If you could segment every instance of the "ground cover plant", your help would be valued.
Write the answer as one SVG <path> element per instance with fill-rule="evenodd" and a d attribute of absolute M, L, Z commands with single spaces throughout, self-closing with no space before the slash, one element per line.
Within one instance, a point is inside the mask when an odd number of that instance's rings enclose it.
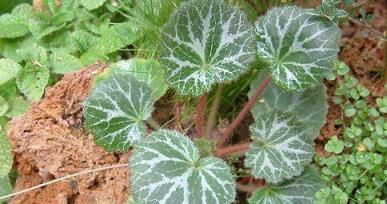
<path fill-rule="evenodd" d="M 370 106 L 370 102 L 367 98 L 371 92 L 368 89 L 360 84 L 353 76 L 349 75 L 349 69 L 343 62 L 337 62 L 335 68 L 335 76 L 342 78 L 335 92 L 334 102 L 341 106 L 344 116 L 349 118 L 349 120 L 341 119 L 336 120 L 337 125 L 344 126 L 343 140 L 339 140 L 337 136 L 332 137 L 325 146 L 325 150 L 330 154 L 326 157 L 317 157 L 317 163 L 322 166 L 322 175 L 328 186 L 322 189 L 317 193 L 318 203 L 385 203 L 386 191 L 386 152 L 386 148 L 387 122 L 383 116 L 386 112 L 386 97 L 378 97 L 375 99 L 376 107 Z"/>
<path fill-rule="evenodd" d="M 376 106 L 366 101 L 369 91 L 348 74 L 348 67 L 337 59 L 341 34 L 338 24 L 349 17 L 340 1 L 330 0 L 311 10 L 295 6 L 292 1 L 239 1 L 205 0 L 172 1 L 152 0 L 137 1 L 133 0 L 63 1 L 46 0 L 41 10 L 22 3 L 0 18 L 0 200 L 12 191 L 13 176 L 11 147 L 6 136 L 8 120 L 25 112 L 29 105 L 40 100 L 46 88 L 66 74 L 98 61 L 106 63 L 110 66 L 94 78 L 92 92 L 83 104 L 84 125 L 93 134 L 95 143 L 107 151 L 118 154 L 132 152 L 127 165 L 130 169 L 131 203 L 231 203 L 235 202 L 262 203 L 385 203 L 385 170 L 386 97 L 375 99 Z M 341 81 L 334 100 L 342 109 L 347 119 L 337 120 L 337 125 L 345 127 L 344 135 L 334 137 L 324 146 L 328 155 L 315 157 L 315 142 L 325 121 L 328 109 L 326 88 L 322 81 L 337 76 Z M 178 104 L 184 106 L 185 110 L 176 109 L 176 121 L 194 121 L 194 128 L 172 127 L 153 118 L 158 103 L 172 93 Z M 215 118 L 220 108 L 233 109 L 224 116 L 232 120 L 226 126 Z M 233 138 L 236 131 L 250 117 L 248 132 L 243 133 L 243 139 Z M 240 198 L 236 191 L 247 192 L 248 198 Z M 221 96 L 227 95 L 229 102 L 221 104 Z M 249 99 L 246 104 L 239 102 L 241 96 Z M 242 179 L 249 179 L 248 186 Z"/>

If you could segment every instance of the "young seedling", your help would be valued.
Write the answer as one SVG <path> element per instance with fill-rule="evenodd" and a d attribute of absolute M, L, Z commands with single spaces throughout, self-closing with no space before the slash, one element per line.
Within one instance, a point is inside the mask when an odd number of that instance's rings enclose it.
<path fill-rule="evenodd" d="M 315 194 L 323 185 L 314 168 L 309 166 L 314 154 L 314 142 L 324 121 L 327 110 L 325 89 L 320 82 L 329 72 L 339 50 L 338 45 L 340 31 L 337 25 L 327 18 L 294 6 L 274 8 L 256 22 L 254 26 L 249 23 L 245 14 L 237 8 L 230 5 L 221 0 L 193 0 L 182 4 L 162 30 L 162 52 L 159 59 L 162 68 L 165 72 L 165 81 L 180 94 L 199 97 L 197 112 L 196 138 L 208 138 L 204 131 L 204 114 L 207 94 L 215 84 L 220 84 L 237 79 L 244 73 L 248 72 L 256 56 L 270 65 L 262 69 L 256 79 L 251 85 L 250 99 L 219 140 L 214 155 L 202 154 L 199 148 L 186 136 L 176 131 L 155 128 L 148 136 L 146 129 L 146 124 L 153 110 L 153 105 L 156 99 L 152 93 L 157 87 L 149 85 L 149 81 L 144 80 L 130 74 L 131 66 L 126 69 L 129 73 L 120 72 L 97 84 L 89 98 L 84 104 L 84 112 L 87 126 L 94 135 L 96 143 L 110 151 L 125 151 L 133 147 L 133 153 L 129 162 L 131 173 L 132 196 L 135 202 L 148 204 L 159 203 L 208 203 L 220 204 L 231 203 L 235 200 L 236 190 L 236 183 L 230 167 L 221 159 L 236 153 L 246 153 L 245 166 L 250 169 L 252 177 L 266 180 L 268 185 L 255 191 L 248 203 L 313 203 Z M 255 122 L 250 126 L 252 142 L 230 146 L 225 146 L 234 131 L 249 111 L 252 112 Z"/>

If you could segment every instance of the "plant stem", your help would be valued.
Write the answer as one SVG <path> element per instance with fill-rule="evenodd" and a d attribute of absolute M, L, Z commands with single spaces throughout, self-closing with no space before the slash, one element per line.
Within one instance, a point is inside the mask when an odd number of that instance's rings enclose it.
<path fill-rule="evenodd" d="M 217 156 L 223 158 L 228 156 L 234 153 L 247 151 L 252 143 L 253 142 L 251 142 L 247 143 L 239 144 L 223 148 L 217 150 L 216 155 Z"/>
<path fill-rule="evenodd" d="M 161 126 L 154 118 L 150 118 L 146 121 L 147 123 L 147 124 L 153 128 L 155 130 L 157 130 L 161 128 Z"/>
<path fill-rule="evenodd" d="M 202 138 L 204 135 L 204 117 L 205 111 L 206 99 L 208 94 L 206 93 L 204 93 L 201 97 L 200 95 L 199 102 L 197 108 L 196 115 L 197 113 L 196 122 L 196 134 L 198 138 Z"/>
<path fill-rule="evenodd" d="M 1 200 L 9 198 L 38 189 L 54 183 L 56 183 L 70 178 L 80 176 L 87 174 L 93 173 L 95 172 L 108 170 L 118 168 L 128 167 L 128 164 L 118 164 L 118 165 L 103 167 L 95 169 L 88 170 L 70 175 L 55 179 L 45 183 L 26 189 L 19 191 L 18 192 L 3 196 L 0 197 L 0 201 Z"/>
<path fill-rule="evenodd" d="M 248 193 L 252 193 L 256 191 L 258 187 L 257 186 L 249 185 L 245 185 L 238 182 L 236 184 L 237 189 L 240 191 Z"/>
<path fill-rule="evenodd" d="M 214 101 L 211 108 L 207 121 L 207 127 L 206 125 L 205 135 L 210 135 L 211 132 L 214 128 L 216 124 L 216 118 L 219 107 L 220 106 L 221 96 L 223 89 L 223 85 L 219 85 L 216 92 Z"/>
<path fill-rule="evenodd" d="M 181 134 L 183 131 L 183 129 L 181 123 L 181 122 L 182 106 L 180 102 L 177 102 L 175 108 L 175 119 L 176 117 L 175 124 L 175 129 L 179 131 Z"/>
<path fill-rule="evenodd" d="M 260 85 L 255 93 L 252 98 L 249 99 L 249 100 L 237 117 L 234 120 L 221 137 L 218 142 L 218 147 L 222 147 L 234 131 L 236 128 L 244 118 L 249 111 L 268 85 L 271 79 L 271 77 L 270 75 L 266 77 L 261 85 Z"/>

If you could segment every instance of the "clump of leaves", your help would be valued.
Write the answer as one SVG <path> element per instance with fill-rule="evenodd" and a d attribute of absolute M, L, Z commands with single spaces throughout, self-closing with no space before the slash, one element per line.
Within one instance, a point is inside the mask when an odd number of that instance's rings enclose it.
<path fill-rule="evenodd" d="M 326 157 L 317 157 L 316 160 L 322 167 L 323 178 L 329 186 L 322 189 L 316 194 L 318 203 L 367 203 L 380 204 L 385 203 L 386 191 L 387 161 L 386 163 L 387 151 L 387 137 L 386 105 L 387 97 L 376 98 L 376 105 L 371 105 L 369 97 L 370 91 L 362 85 L 350 74 L 348 66 L 343 63 L 338 61 L 335 66 L 334 76 L 338 79 L 338 84 L 333 101 L 341 107 L 341 110 L 345 118 L 336 120 L 336 125 L 344 127 L 344 133 L 340 138 L 333 136 L 325 146 L 325 150 L 329 153 Z"/>
<path fill-rule="evenodd" d="M 295 6 L 273 8 L 252 25 L 243 11 L 221 0 L 192 0 L 181 4 L 161 30 L 161 52 L 158 58 L 163 71 L 157 73 L 164 76 L 158 79 L 160 83 L 164 80 L 181 95 L 199 97 L 197 112 L 195 141 L 190 140 L 186 135 L 174 130 L 166 130 L 155 124 L 151 116 L 154 102 L 159 96 L 159 87 L 152 84 L 148 78 L 154 78 L 153 70 L 141 76 L 130 72 L 137 66 L 142 67 L 148 64 L 147 70 L 158 69 L 158 63 L 136 63 L 125 61 L 118 62 L 97 82 L 94 90 L 84 104 L 84 112 L 87 126 L 94 136 L 96 143 L 109 151 L 126 151 L 133 147 L 133 154 L 129 162 L 131 170 L 132 195 L 135 202 L 144 203 L 232 203 L 235 199 L 237 185 L 230 166 L 221 159 L 238 153 L 245 158 L 245 167 L 250 169 L 251 177 L 265 179 L 268 184 L 263 188 L 254 191 L 248 203 L 314 203 L 314 195 L 323 185 L 315 169 L 309 165 L 314 155 L 313 142 L 323 124 L 327 109 L 325 89 L 321 83 L 322 79 L 327 76 L 337 56 L 340 31 L 337 25 L 328 18 L 314 14 Z M 219 140 L 206 142 L 210 137 L 204 133 L 204 115 L 207 93 L 216 85 L 236 80 L 244 73 L 249 71 L 256 56 L 268 66 L 261 70 L 255 81 L 251 85 L 250 99 L 236 118 L 221 136 Z M 255 121 L 250 127 L 252 142 L 223 147 L 246 114 L 251 110 Z M 127 70 L 118 73 L 113 70 Z M 213 143 L 217 144 L 214 151 Z"/>
<path fill-rule="evenodd" d="M 80 1 L 74 0 L 61 0 L 61 4 L 57 5 L 54 0 L 45 0 L 45 9 L 41 10 L 33 7 L 29 4 L 19 4 L 9 13 L 5 13 L 0 16 L 0 137 L 0 156 L 0 179 L 5 180 L 11 165 L 10 147 L 7 143 L 6 132 L 6 123 L 12 118 L 25 112 L 31 102 L 39 101 L 43 94 L 46 87 L 59 79 L 62 75 L 79 69 L 98 60 L 108 62 L 121 60 L 120 49 L 125 47 L 139 39 L 136 26 L 129 22 L 120 14 L 121 4 L 115 4 L 111 1 L 103 0 L 96 1 L 84 0 Z M 2 2 L 0 6 L 5 6 Z"/>
<path fill-rule="evenodd" d="M 114 5 L 105 1 L 85 1 L 63 0 L 58 7 L 54 1 L 45 1 L 47 9 L 39 10 L 28 4 L 21 4 L 14 8 L 12 13 L 5 14 L 0 17 L 0 58 L 0 87 L 16 89 L 15 94 L 1 95 L 8 103 L 12 98 L 24 96 L 29 101 L 36 101 L 40 99 L 46 87 L 60 75 L 76 70 L 97 60 L 108 61 L 117 59 L 119 50 L 132 43 L 139 38 L 135 28 L 131 23 L 123 22 L 124 18 L 114 9 Z M 14 105 L 10 102 L 9 106 Z"/>

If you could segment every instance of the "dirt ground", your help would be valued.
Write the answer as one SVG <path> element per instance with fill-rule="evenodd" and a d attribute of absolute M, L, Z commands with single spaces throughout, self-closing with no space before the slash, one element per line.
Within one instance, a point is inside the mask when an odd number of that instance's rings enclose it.
<path fill-rule="evenodd" d="M 15 167 L 20 175 L 16 183 L 15 192 L 67 175 L 95 168 L 127 163 L 130 153 L 123 154 L 117 153 L 108 153 L 94 144 L 93 138 L 83 127 L 82 102 L 87 96 L 90 90 L 92 78 L 106 67 L 101 64 L 97 64 L 80 71 L 67 75 L 53 87 L 47 89 L 43 100 L 31 106 L 29 110 L 24 116 L 13 119 L 10 131 L 8 135 L 13 148 L 13 152 L 15 156 Z M 94 173 L 64 181 L 15 197 L 9 202 L 13 204 L 48 204 L 53 203 L 57 204 L 78 203 L 86 204 L 93 203 L 103 204 L 124 203 L 130 194 L 129 171 L 126 167 Z M 376 74 L 386 69 L 383 62 L 386 43 L 376 37 L 378 33 L 356 23 L 350 23 L 342 26 L 343 35 L 341 41 L 340 59 L 350 66 L 354 75 L 366 86 L 371 90 L 371 103 L 373 97 L 387 95 L 386 91 L 383 87 L 387 80 L 385 75 L 381 77 Z M 340 109 L 331 101 L 336 85 L 335 81 L 327 82 L 329 101 L 329 108 L 326 125 L 322 129 L 321 134 L 317 141 L 316 150 L 318 154 L 324 154 L 323 146 L 328 139 L 334 135 L 341 135 L 342 128 L 334 125 L 335 119 L 341 117 Z M 386 29 L 387 9 L 387 3 L 383 0 L 379 0 L 366 7 L 366 11 L 376 13 L 372 23 L 374 28 L 380 32 Z M 159 102 L 157 116 L 160 120 L 166 122 L 173 116 L 174 107 L 169 103 Z M 245 133 L 249 129 L 242 125 L 237 131 Z"/>
<path fill-rule="evenodd" d="M 91 87 L 92 77 L 104 69 L 106 65 L 98 64 L 83 70 L 67 75 L 53 87 L 48 89 L 44 99 L 40 102 L 31 106 L 29 110 L 24 116 L 13 119 L 11 123 L 11 128 L 8 136 L 12 145 L 15 158 L 15 164 L 20 176 L 17 180 L 14 192 L 57 178 L 91 169 L 119 164 L 127 164 L 129 154 L 108 153 L 94 144 L 92 135 L 88 134 L 83 128 L 82 102 L 87 96 Z M 54 184 L 13 198 L 9 203 L 14 204 L 39 204 L 94 203 L 107 204 L 125 202 L 130 191 L 129 178 L 129 171 L 126 167 L 90 174 Z"/>

